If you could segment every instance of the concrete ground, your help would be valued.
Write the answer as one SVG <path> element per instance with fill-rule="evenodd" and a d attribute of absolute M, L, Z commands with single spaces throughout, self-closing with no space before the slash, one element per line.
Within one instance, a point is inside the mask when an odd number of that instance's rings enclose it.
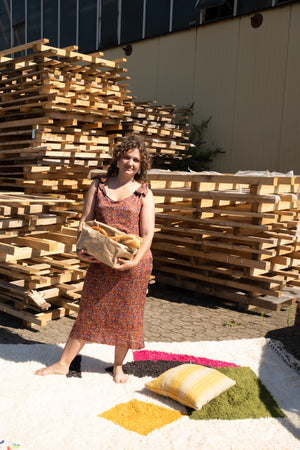
<path fill-rule="evenodd" d="M 300 360 L 300 322 L 297 318 L 295 325 L 295 318 L 300 316 L 296 305 L 286 307 L 280 311 L 254 311 L 246 312 L 240 311 L 236 305 L 227 305 L 220 299 L 196 294 L 192 292 L 155 283 L 150 285 L 145 308 L 144 333 L 146 341 L 162 341 L 160 342 L 244 339 L 263 337 L 270 337 L 282 341 L 287 351 Z M 46 327 L 36 330 L 25 328 L 20 320 L 0 312 L 0 343 L 63 343 L 67 339 L 75 318 L 67 317 L 49 322 Z"/>

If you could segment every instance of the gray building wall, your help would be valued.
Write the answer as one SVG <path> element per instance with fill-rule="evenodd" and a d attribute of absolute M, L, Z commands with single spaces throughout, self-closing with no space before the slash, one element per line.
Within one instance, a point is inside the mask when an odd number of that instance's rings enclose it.
<path fill-rule="evenodd" d="M 295 174 L 300 174 L 300 57 L 300 3 L 294 3 L 278 8 L 262 11 L 263 23 L 258 29 L 251 26 L 251 15 L 246 15 L 138 42 L 132 44 L 132 54 L 128 56 L 126 65 L 130 79 L 129 84 L 132 95 L 139 100 L 155 100 L 161 105 L 174 104 L 179 107 L 186 107 L 194 103 L 194 114 L 193 121 L 197 123 L 212 116 L 207 136 L 214 146 L 222 147 L 227 152 L 214 160 L 213 169 L 222 172 L 233 173 L 239 170 L 265 170 L 285 172 L 293 170 Z M 123 45 L 106 51 L 103 56 L 109 59 L 124 57 Z"/>

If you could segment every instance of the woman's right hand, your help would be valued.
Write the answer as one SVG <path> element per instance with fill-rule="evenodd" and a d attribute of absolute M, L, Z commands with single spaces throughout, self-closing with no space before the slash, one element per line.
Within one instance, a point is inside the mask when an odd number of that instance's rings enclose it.
<path fill-rule="evenodd" d="M 77 249 L 76 252 L 78 258 L 82 261 L 90 263 L 95 262 L 100 262 L 93 256 L 88 254 L 85 249 Z"/>

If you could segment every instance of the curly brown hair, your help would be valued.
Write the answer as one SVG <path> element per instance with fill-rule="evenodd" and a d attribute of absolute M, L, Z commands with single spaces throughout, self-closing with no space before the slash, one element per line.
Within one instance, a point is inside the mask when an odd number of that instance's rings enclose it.
<path fill-rule="evenodd" d="M 151 158 L 146 148 L 144 141 L 140 136 L 132 134 L 123 138 L 120 144 L 114 148 L 113 153 L 112 160 L 109 167 L 107 171 L 107 177 L 112 177 L 118 175 L 118 169 L 117 164 L 120 159 L 130 150 L 137 148 L 139 150 L 141 159 L 139 172 L 135 174 L 134 179 L 141 183 L 145 183 L 147 180 L 147 172 L 151 166 Z"/>

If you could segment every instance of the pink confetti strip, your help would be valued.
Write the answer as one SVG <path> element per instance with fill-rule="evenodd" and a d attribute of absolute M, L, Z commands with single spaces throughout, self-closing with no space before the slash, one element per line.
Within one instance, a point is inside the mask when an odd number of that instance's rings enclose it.
<path fill-rule="evenodd" d="M 190 355 L 167 353 L 158 351 L 142 350 L 140 351 L 134 351 L 133 353 L 134 361 L 138 361 L 153 360 L 153 361 L 160 360 L 176 361 L 185 362 L 191 362 L 197 364 L 204 365 L 212 367 L 241 367 L 235 364 L 227 362 L 210 359 L 199 357 L 195 357 Z"/>

